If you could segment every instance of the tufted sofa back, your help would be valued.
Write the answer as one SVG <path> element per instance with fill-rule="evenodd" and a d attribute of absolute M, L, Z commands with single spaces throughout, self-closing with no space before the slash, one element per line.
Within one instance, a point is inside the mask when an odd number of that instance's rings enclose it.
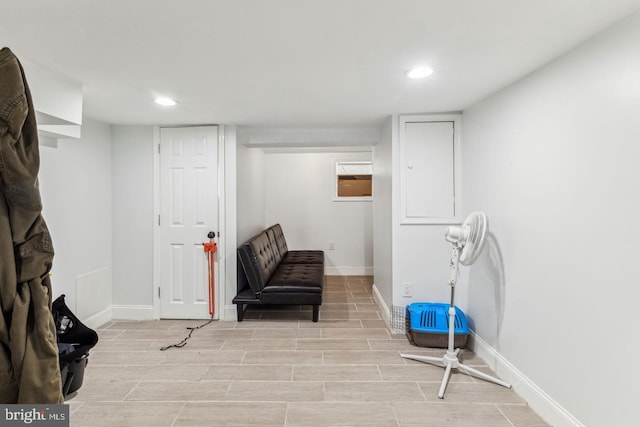
<path fill-rule="evenodd" d="M 274 250 L 279 255 L 281 259 L 285 256 L 288 251 L 287 244 L 280 224 L 275 224 L 267 229 L 266 231 L 271 243 Z"/>
<path fill-rule="evenodd" d="M 245 272 L 249 284 L 252 290 L 256 293 L 260 292 L 276 270 L 286 252 L 286 243 L 281 229 L 278 224 L 276 229 L 272 227 L 253 237 L 243 244 L 238 249 L 238 256 Z M 285 249 L 281 254 L 280 250 L 283 246 L 277 244 L 278 239 L 278 230 Z"/>

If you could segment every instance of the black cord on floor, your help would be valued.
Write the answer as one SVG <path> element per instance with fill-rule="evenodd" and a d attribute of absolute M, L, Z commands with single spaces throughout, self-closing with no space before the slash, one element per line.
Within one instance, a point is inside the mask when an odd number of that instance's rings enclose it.
<path fill-rule="evenodd" d="M 194 331 L 203 327 L 209 324 L 214 321 L 213 316 L 210 320 L 203 324 L 199 326 L 195 327 L 188 327 L 185 329 L 189 330 L 189 334 L 180 342 L 179 343 L 170 345 L 160 348 L 161 351 L 164 351 L 170 348 L 180 348 L 184 347 L 187 343 L 187 341 L 192 335 Z"/>

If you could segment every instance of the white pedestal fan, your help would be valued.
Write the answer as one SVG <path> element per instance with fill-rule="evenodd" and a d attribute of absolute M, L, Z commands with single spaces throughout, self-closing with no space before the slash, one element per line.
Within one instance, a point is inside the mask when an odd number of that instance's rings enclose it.
<path fill-rule="evenodd" d="M 468 265 L 472 264 L 480 254 L 483 248 L 488 227 L 488 222 L 485 214 L 481 212 L 472 212 L 465 220 L 461 227 L 448 227 L 445 233 L 445 239 L 453 244 L 452 254 L 450 264 L 450 273 L 449 284 L 451 288 L 451 296 L 450 307 L 448 311 L 449 317 L 448 346 L 446 354 L 442 357 L 433 357 L 418 355 L 401 354 L 401 357 L 444 367 L 445 373 L 438 394 L 438 398 L 443 398 L 450 374 L 451 369 L 455 368 L 476 377 L 489 381 L 507 388 L 511 388 L 510 384 L 465 365 L 458 360 L 459 349 L 454 349 L 454 340 L 455 328 L 454 324 L 455 312 L 454 304 L 455 288 L 459 275 L 459 264 Z"/>

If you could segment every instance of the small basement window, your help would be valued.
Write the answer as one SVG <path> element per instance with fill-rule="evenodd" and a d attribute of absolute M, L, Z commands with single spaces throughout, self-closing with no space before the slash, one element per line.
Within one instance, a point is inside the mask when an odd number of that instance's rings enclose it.
<path fill-rule="evenodd" d="M 372 162 L 368 161 L 360 162 L 336 162 L 336 200 L 371 200 L 372 194 Z"/>

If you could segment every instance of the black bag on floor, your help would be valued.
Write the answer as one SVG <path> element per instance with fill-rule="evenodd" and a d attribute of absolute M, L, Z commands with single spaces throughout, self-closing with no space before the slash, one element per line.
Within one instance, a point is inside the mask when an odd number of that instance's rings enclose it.
<path fill-rule="evenodd" d="M 98 340 L 98 336 L 96 332 L 85 325 L 76 317 L 66 304 L 64 300 L 65 296 L 64 294 L 52 302 L 52 312 L 56 327 L 62 385 L 62 391 L 65 398 L 70 394 L 75 392 L 81 387 L 83 380 L 85 368 L 88 362 L 89 350 L 97 344 Z"/>

